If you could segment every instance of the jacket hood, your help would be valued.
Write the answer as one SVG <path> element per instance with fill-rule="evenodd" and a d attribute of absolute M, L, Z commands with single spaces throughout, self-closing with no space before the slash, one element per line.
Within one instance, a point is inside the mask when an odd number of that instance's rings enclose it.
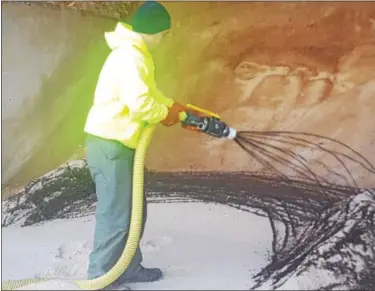
<path fill-rule="evenodd" d="M 105 38 L 107 43 L 109 47 L 113 50 L 122 46 L 127 46 L 131 45 L 136 47 L 142 50 L 143 51 L 147 51 L 147 48 L 142 37 L 132 30 L 132 26 L 129 25 L 124 23 L 119 22 L 116 26 L 115 31 L 105 32 Z"/>

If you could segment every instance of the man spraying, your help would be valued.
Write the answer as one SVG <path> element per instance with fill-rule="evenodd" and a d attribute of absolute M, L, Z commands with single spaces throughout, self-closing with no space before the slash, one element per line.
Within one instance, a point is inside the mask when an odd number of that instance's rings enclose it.
<path fill-rule="evenodd" d="M 179 113 L 183 111 L 185 107 L 164 96 L 157 88 L 154 76 L 154 66 L 150 51 L 160 43 L 171 26 L 171 19 L 169 14 L 163 6 L 156 2 L 147 2 L 140 6 L 132 18 L 130 25 L 119 22 L 114 31 L 105 33 L 106 42 L 112 50 L 105 62 L 100 74 L 95 93 L 93 105 L 88 115 L 85 127 L 85 131 L 88 135 L 86 142 L 87 152 L 87 162 L 92 178 L 95 183 L 98 201 L 96 211 L 96 220 L 93 249 L 90 255 L 88 274 L 90 280 L 101 276 L 109 271 L 119 259 L 127 239 L 130 224 L 132 189 L 132 175 L 134 156 L 140 134 L 146 124 L 156 124 L 161 123 L 165 126 L 171 126 L 179 123 Z M 163 277 L 162 270 L 155 268 L 147 269 L 141 265 L 142 259 L 142 253 L 138 245 L 135 256 L 125 273 L 115 282 L 114 286 L 126 283 L 143 282 L 151 282 L 159 280 Z M 143 232 L 147 214 L 145 201 L 143 224 Z"/>

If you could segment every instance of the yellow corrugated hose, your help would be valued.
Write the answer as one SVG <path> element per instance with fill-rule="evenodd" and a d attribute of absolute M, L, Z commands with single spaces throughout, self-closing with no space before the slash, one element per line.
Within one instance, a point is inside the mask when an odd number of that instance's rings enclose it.
<path fill-rule="evenodd" d="M 89 280 L 73 280 L 71 282 L 76 284 L 79 288 L 89 290 L 95 290 L 102 289 L 110 285 L 122 275 L 129 265 L 133 258 L 139 243 L 142 226 L 144 187 L 144 167 L 146 152 L 151 141 L 153 132 L 155 129 L 155 125 L 147 125 L 142 132 L 140 137 L 139 144 L 135 152 L 135 155 L 133 171 L 132 208 L 129 235 L 125 246 L 121 256 L 116 264 L 104 275 L 95 279 Z M 58 280 L 55 278 L 28 278 L 30 279 L 13 280 L 2 283 L 1 290 L 14 290 L 28 285 L 47 281 Z"/>

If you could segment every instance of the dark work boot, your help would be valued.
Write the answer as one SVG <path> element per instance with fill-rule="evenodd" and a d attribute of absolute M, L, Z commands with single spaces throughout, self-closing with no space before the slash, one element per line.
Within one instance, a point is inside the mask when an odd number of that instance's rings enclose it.
<path fill-rule="evenodd" d="M 100 289 L 104 291 L 117 290 L 123 291 L 127 290 L 131 290 L 130 288 L 124 285 L 121 285 L 115 282 L 115 283 L 112 284 L 103 289 Z"/>
<path fill-rule="evenodd" d="M 161 270 L 158 268 L 144 268 L 141 264 L 133 276 L 127 279 L 121 280 L 121 283 L 119 282 L 121 284 L 130 283 L 145 283 L 154 282 L 159 280 L 163 278 L 163 274 Z"/>
<path fill-rule="evenodd" d="M 161 270 L 157 268 L 144 268 L 144 267 L 140 265 L 135 273 L 131 278 L 125 279 L 119 279 L 113 283 L 109 286 L 101 290 L 131 290 L 130 288 L 126 286 L 126 284 L 133 283 L 148 283 L 157 281 L 163 278 L 163 274 Z"/>

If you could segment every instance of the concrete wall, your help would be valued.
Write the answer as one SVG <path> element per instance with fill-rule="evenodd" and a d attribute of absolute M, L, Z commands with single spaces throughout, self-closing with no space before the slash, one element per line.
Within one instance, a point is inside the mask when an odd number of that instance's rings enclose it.
<path fill-rule="evenodd" d="M 72 153 L 82 138 L 83 123 L 92 100 L 93 92 L 99 71 L 109 51 L 103 40 L 103 32 L 115 24 L 106 20 L 82 16 L 76 12 L 64 10 L 54 10 L 33 4 L 29 6 L 21 3 L 2 3 L 2 184 L 23 182 L 53 168 L 66 160 Z"/>

